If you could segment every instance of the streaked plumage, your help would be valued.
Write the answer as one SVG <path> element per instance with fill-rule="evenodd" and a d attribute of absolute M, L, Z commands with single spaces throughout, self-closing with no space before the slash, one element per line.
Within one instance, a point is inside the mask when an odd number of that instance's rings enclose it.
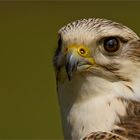
<path fill-rule="evenodd" d="M 65 139 L 77 140 L 81 139 L 86 140 L 139 140 L 140 138 L 140 40 L 136 33 L 124 25 L 105 19 L 84 19 L 75 21 L 63 27 L 59 31 L 59 37 L 58 46 L 54 58 L 54 64 L 56 75 L 58 96 L 61 110 L 62 122 Z"/>
<path fill-rule="evenodd" d="M 85 140 L 127 140 L 127 139 L 123 137 L 110 132 L 103 132 L 99 131 L 97 132 L 93 132 L 89 134 L 89 135 L 82 139 Z"/>

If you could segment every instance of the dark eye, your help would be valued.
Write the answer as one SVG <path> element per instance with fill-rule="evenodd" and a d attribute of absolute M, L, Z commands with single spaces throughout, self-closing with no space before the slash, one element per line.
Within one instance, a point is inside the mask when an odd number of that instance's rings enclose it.
<path fill-rule="evenodd" d="M 120 48 L 119 41 L 117 38 L 113 37 L 109 37 L 108 39 L 107 37 L 104 41 L 104 49 L 108 52 L 115 52 Z"/>

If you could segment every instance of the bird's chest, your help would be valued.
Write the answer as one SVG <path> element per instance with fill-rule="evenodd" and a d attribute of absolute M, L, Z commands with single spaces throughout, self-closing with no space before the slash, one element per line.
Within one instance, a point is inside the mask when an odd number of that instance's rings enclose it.
<path fill-rule="evenodd" d="M 113 129 L 115 124 L 119 121 L 119 119 L 118 115 L 122 115 L 122 117 L 125 113 L 125 106 L 118 100 L 116 95 L 113 91 L 121 91 L 118 85 L 116 86 L 117 90 L 114 90 L 111 83 L 106 81 L 105 80 L 93 77 L 94 78 L 88 78 L 87 82 L 81 80 L 79 82 L 75 83 L 74 84 L 72 80 L 68 85 L 67 83 L 59 89 L 59 103 L 60 101 L 62 119 L 64 134 L 66 139 L 79 139 L 83 137 L 89 133 L 93 131 L 109 131 Z"/>
<path fill-rule="evenodd" d="M 74 104 L 71 109 L 67 115 L 67 123 L 72 128 L 71 131 L 71 135 L 73 139 L 79 139 L 83 136 L 93 131 L 111 131 L 114 127 L 118 120 L 118 118 L 116 110 L 114 109 L 114 105 L 118 103 L 111 103 L 102 101 L 102 99 L 89 99 L 89 100 L 79 104 Z M 119 102 L 118 105 L 120 106 Z M 123 105 L 122 108 L 123 110 Z M 125 110 L 124 111 L 125 113 Z"/>

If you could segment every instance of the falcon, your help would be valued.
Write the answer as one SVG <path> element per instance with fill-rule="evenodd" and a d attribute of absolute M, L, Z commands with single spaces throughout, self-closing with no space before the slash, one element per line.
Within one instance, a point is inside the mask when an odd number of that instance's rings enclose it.
<path fill-rule="evenodd" d="M 64 139 L 69 140 L 140 140 L 140 39 L 138 35 L 128 27 L 110 20 L 95 18 L 88 19 L 83 19 L 74 21 L 62 27 L 58 33 L 58 46 L 55 53 L 53 61 L 56 75 L 56 79 L 57 89 L 61 113 L 62 123 L 64 134 Z"/>

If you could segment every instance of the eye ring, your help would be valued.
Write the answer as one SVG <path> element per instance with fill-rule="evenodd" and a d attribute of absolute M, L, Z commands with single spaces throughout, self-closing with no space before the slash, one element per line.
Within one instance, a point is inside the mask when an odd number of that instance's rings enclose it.
<path fill-rule="evenodd" d="M 105 51 L 112 53 L 118 51 L 120 47 L 119 40 L 115 37 L 110 37 L 105 39 L 103 44 Z"/>

